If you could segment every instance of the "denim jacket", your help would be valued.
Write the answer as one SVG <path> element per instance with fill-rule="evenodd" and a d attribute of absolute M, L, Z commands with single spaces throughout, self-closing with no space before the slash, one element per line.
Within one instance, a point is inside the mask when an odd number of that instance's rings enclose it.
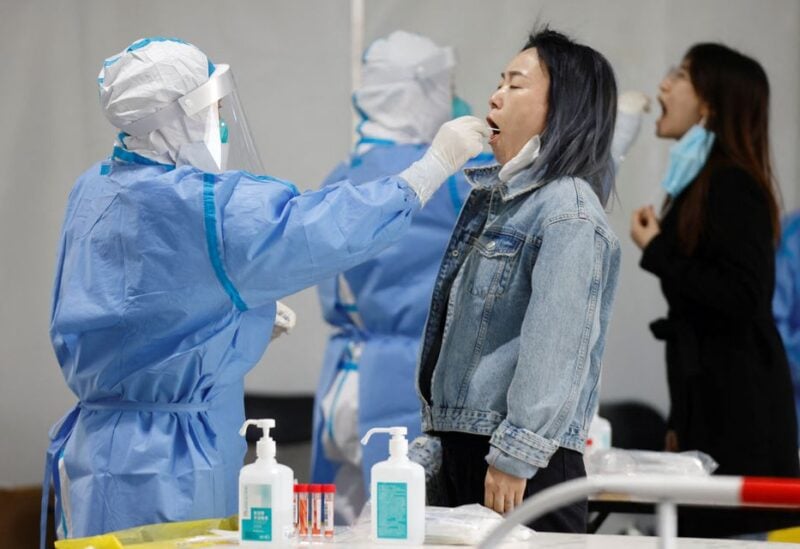
<path fill-rule="evenodd" d="M 463 208 L 438 273 L 423 338 L 417 374 L 417 390 L 422 402 L 423 429 L 429 433 L 455 431 L 491 437 L 487 462 L 502 471 L 523 478 L 531 478 L 561 446 L 583 453 L 587 430 L 597 406 L 601 362 L 620 265 L 620 246 L 597 196 L 586 181 L 566 177 L 544 184 L 536 179 L 536 163 L 503 183 L 498 179 L 499 165 L 465 170 L 466 177 L 474 187 Z"/>

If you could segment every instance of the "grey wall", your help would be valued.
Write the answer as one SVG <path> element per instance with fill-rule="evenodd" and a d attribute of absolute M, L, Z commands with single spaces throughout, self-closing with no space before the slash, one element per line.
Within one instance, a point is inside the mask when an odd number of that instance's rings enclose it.
<path fill-rule="evenodd" d="M 0 227 L 0 485 L 26 484 L 40 481 L 47 428 L 75 403 L 60 375 L 48 338 L 49 305 L 56 246 L 65 201 L 73 181 L 86 167 L 109 152 L 115 134 L 98 109 L 94 82 L 102 59 L 122 49 L 135 39 L 149 35 L 179 36 L 202 47 L 215 61 L 232 63 L 264 163 L 271 174 L 296 181 L 301 189 L 312 189 L 348 151 L 350 141 L 349 2 L 342 0 L 171 1 L 67 0 L 61 2 L 0 0 L 0 51 L 4 52 L 0 95 Z M 659 79 L 693 41 L 720 40 L 756 56 L 765 66 L 773 87 L 772 138 L 778 176 L 788 208 L 800 207 L 798 144 L 800 129 L 800 4 L 794 0 L 711 0 L 528 1 L 516 0 L 368 0 L 366 42 L 398 28 L 420 32 L 458 49 L 457 90 L 481 115 L 501 69 L 522 44 L 529 28 L 537 17 L 605 52 L 617 71 L 620 89 L 638 88 L 654 94 Z M 603 398 L 640 397 L 666 409 L 662 348 L 651 339 L 645 324 L 665 310 L 655 280 L 637 269 L 638 255 L 627 239 L 630 211 L 653 197 L 666 163 L 667 144 L 653 138 L 651 116 L 618 178 L 619 200 L 610 217 L 625 246 L 621 288 L 609 340 L 603 385 Z M 286 299 L 299 315 L 295 335 L 277 341 L 246 380 L 249 390 L 288 393 L 313 391 L 327 332 L 312 290 Z"/>

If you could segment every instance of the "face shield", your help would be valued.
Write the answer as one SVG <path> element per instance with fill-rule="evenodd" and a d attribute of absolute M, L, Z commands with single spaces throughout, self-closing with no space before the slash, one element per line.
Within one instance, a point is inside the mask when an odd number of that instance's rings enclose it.
<path fill-rule="evenodd" d="M 155 113 L 120 127 L 124 133 L 136 137 L 146 137 L 152 132 L 169 125 L 174 125 L 176 120 L 183 120 L 186 130 L 184 134 L 192 137 L 178 146 L 176 162 L 178 166 L 187 164 L 209 173 L 218 173 L 229 170 L 242 170 L 257 174 L 265 173 L 249 129 L 230 66 L 218 63 L 206 82 Z"/>

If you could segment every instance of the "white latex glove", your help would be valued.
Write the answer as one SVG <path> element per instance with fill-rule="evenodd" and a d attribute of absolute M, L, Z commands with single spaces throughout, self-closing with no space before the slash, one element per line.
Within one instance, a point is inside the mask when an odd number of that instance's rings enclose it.
<path fill-rule="evenodd" d="M 294 311 L 284 304 L 279 301 L 276 303 L 277 307 L 275 321 L 272 332 L 271 339 L 272 340 L 290 332 L 294 327 L 296 323 L 296 315 Z"/>
<path fill-rule="evenodd" d="M 624 160 L 626 154 L 637 138 L 640 130 L 644 113 L 650 111 L 650 99 L 644 92 L 629 90 L 621 94 L 618 99 L 618 109 L 614 133 L 611 146 L 611 152 L 615 167 L 618 168 L 620 163 Z"/>
<path fill-rule="evenodd" d="M 473 116 L 463 116 L 443 124 L 435 135 L 431 145 L 423 157 L 400 174 L 416 192 L 420 201 L 424 205 L 446 179 L 458 171 L 468 160 L 481 152 L 484 144 L 491 134 L 491 129 L 485 121 Z"/>
<path fill-rule="evenodd" d="M 649 112 L 651 100 L 645 93 L 635 90 L 629 90 L 622 93 L 618 99 L 618 110 L 624 113 L 639 114 Z"/>

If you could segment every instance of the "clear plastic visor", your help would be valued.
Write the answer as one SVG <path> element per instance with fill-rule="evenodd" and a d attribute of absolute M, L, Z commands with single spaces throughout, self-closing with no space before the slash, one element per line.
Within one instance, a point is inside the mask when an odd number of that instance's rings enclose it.
<path fill-rule="evenodd" d="M 243 170 L 258 174 L 263 173 L 263 167 L 247 123 L 243 108 L 238 95 L 230 65 L 219 64 L 206 82 L 159 111 L 125 126 L 122 130 L 130 135 L 145 136 L 154 131 L 182 120 L 186 141 L 178 146 L 176 164 L 181 165 L 191 165 L 206 172 L 215 173 L 230 170 Z"/>
<path fill-rule="evenodd" d="M 216 70 L 205 84 L 177 101 L 188 116 L 195 116 L 205 111 L 202 143 L 189 143 L 181 147 L 178 157 L 178 164 L 190 164 L 205 171 L 215 173 L 230 170 L 242 170 L 258 174 L 263 173 L 263 167 L 245 116 L 244 110 L 238 95 L 233 75 L 228 65 L 217 65 Z"/>

